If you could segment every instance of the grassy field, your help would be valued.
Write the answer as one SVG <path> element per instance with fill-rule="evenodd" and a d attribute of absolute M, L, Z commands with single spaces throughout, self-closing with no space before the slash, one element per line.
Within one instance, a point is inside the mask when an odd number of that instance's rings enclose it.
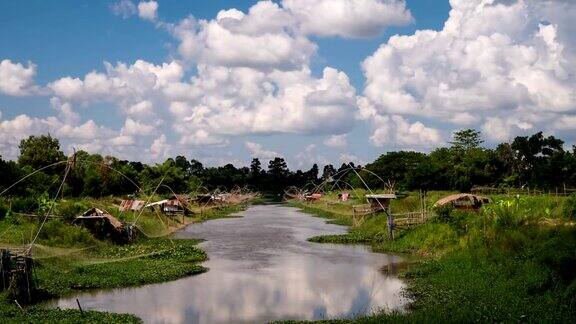
<path fill-rule="evenodd" d="M 140 215 L 132 213 L 121 213 L 115 206 L 116 198 L 97 199 L 60 200 L 54 208 L 54 214 L 62 216 L 57 219 L 51 219 L 46 222 L 33 247 L 34 267 L 37 289 L 34 295 L 37 302 L 51 298 L 69 295 L 82 290 L 126 287 L 168 281 L 203 272 L 208 270 L 199 264 L 207 259 L 205 252 L 196 247 L 198 241 L 170 239 L 169 234 L 191 223 L 224 217 L 244 209 L 246 205 L 242 204 L 216 208 L 204 208 L 196 207 L 195 214 L 189 217 L 170 217 L 157 213 L 145 211 Z M 39 305 L 33 305 L 20 309 L 5 292 L 0 295 L 0 322 L 44 322 L 61 321 L 73 323 L 84 322 L 140 322 L 138 318 L 130 315 L 112 314 L 101 312 L 84 312 L 69 310 L 48 310 Z M 138 218 L 137 226 L 142 232 L 134 242 L 124 245 L 117 245 L 107 240 L 97 240 L 84 228 L 70 225 L 70 221 L 77 215 L 93 206 L 103 208 L 121 220 L 130 221 Z M 0 246 L 11 248 L 21 247 L 31 242 L 40 225 L 39 219 L 8 212 L 7 216 L 0 221 Z"/>
<path fill-rule="evenodd" d="M 386 216 L 373 216 L 359 226 L 351 227 L 347 234 L 310 238 L 315 242 L 366 244 L 381 252 L 406 253 L 418 256 L 420 261 L 412 265 L 402 276 L 409 284 L 408 294 L 415 300 L 409 313 L 380 314 L 355 320 L 360 323 L 407 322 L 551 322 L 571 323 L 576 319 L 576 197 L 562 198 L 547 196 L 492 196 L 494 202 L 477 213 L 446 209 L 438 210 L 426 223 L 397 229 L 394 241 L 387 240 Z M 360 201 L 353 201 L 334 206 L 325 202 L 334 200 L 335 194 L 328 194 L 322 201 L 296 204 L 308 212 L 332 219 L 335 223 L 351 225 L 351 206 Z M 393 201 L 391 208 L 394 213 L 418 209 L 419 195 L 415 194 Z M 438 198 L 449 193 L 431 192 L 426 202 L 430 208 Z"/>

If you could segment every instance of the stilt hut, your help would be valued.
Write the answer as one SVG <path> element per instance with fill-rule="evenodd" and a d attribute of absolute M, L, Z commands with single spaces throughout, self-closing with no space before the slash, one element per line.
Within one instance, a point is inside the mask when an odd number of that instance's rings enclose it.
<path fill-rule="evenodd" d="M 7 290 L 10 298 L 14 299 L 23 304 L 29 304 L 33 302 L 32 295 L 35 289 L 35 283 L 33 273 L 33 258 L 27 253 L 19 253 L 5 249 L 0 249 L 0 278 L 2 282 L 0 287 L 1 291 Z"/>
<path fill-rule="evenodd" d="M 365 196 L 371 208 L 374 212 L 387 211 L 389 210 L 391 200 L 396 199 L 396 195 L 394 194 L 370 194 Z"/>

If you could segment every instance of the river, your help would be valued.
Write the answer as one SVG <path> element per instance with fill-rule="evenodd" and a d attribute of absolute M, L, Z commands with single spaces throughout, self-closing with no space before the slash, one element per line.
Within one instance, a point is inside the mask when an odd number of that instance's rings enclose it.
<path fill-rule="evenodd" d="M 237 214 L 240 218 L 226 218 L 191 225 L 176 234 L 176 238 L 195 238 L 207 240 L 199 244 L 208 254 L 210 260 L 204 263 L 210 270 L 203 274 L 169 282 L 138 287 L 89 292 L 57 300 L 52 304 L 62 308 L 77 308 L 76 297 L 84 308 L 114 312 L 135 314 L 148 323 L 250 323 L 289 319 L 318 319 L 349 318 L 382 310 L 403 310 L 409 301 L 401 295 L 405 284 L 389 272 L 385 276 L 382 267 L 394 268 L 401 258 L 390 255 L 373 253 L 363 246 L 323 244 L 307 242 L 307 238 L 318 235 L 346 233 L 346 227 L 326 223 L 324 219 L 313 217 L 294 208 L 277 205 L 257 205 Z"/>

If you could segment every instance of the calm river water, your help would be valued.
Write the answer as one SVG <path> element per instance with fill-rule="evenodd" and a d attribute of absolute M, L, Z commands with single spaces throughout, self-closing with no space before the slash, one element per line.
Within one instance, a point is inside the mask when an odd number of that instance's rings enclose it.
<path fill-rule="evenodd" d="M 367 314 L 383 309 L 390 310 L 403 309 L 408 301 L 400 294 L 405 285 L 396 277 L 382 274 L 382 267 L 393 268 L 393 264 L 401 260 L 396 256 L 372 253 L 363 246 L 321 244 L 306 242 L 307 238 L 318 235 L 345 233 L 345 227 L 325 223 L 323 219 L 310 216 L 296 209 L 279 205 L 255 205 L 238 214 L 241 218 L 220 219 L 192 225 L 176 234 L 177 238 L 201 238 L 207 240 L 199 245 L 208 252 L 210 260 L 203 264 L 210 269 L 207 273 L 170 282 L 133 288 L 127 288 L 85 293 L 55 301 L 54 305 L 63 308 L 77 308 L 75 297 L 78 298 L 83 308 L 135 314 L 150 323 L 220 323 L 265 322 L 284 319 L 319 319 L 351 317 Z"/>

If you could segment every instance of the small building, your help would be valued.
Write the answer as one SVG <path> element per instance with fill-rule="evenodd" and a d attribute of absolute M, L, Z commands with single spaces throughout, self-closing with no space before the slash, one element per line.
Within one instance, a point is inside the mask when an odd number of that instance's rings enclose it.
<path fill-rule="evenodd" d="M 491 202 L 491 199 L 487 197 L 472 194 L 464 193 L 459 193 L 461 194 L 456 194 L 445 197 L 437 201 L 434 205 L 434 207 L 450 205 L 457 209 L 468 210 L 476 210 L 480 209 L 483 205 Z"/>
<path fill-rule="evenodd" d="M 385 211 L 389 210 L 391 200 L 396 199 L 396 195 L 394 194 L 370 194 L 365 196 L 371 208 L 374 212 Z"/>
<path fill-rule="evenodd" d="M 120 204 L 119 210 L 123 212 L 131 210 L 132 211 L 137 211 L 141 210 L 144 206 L 145 205 L 145 201 L 139 200 L 122 200 Z"/>
<path fill-rule="evenodd" d="M 73 221 L 73 225 L 82 226 L 86 228 L 95 236 L 101 239 L 109 238 L 118 243 L 125 243 L 133 240 L 136 234 L 133 227 L 129 226 L 107 212 L 98 208 L 91 208 Z"/>
<path fill-rule="evenodd" d="M 169 198 L 152 203 L 145 206 L 146 208 L 157 209 L 163 213 L 168 214 L 172 214 L 181 213 L 187 215 L 191 213 L 191 211 L 188 206 L 188 202 L 187 198 L 181 195 L 174 195 Z"/>

